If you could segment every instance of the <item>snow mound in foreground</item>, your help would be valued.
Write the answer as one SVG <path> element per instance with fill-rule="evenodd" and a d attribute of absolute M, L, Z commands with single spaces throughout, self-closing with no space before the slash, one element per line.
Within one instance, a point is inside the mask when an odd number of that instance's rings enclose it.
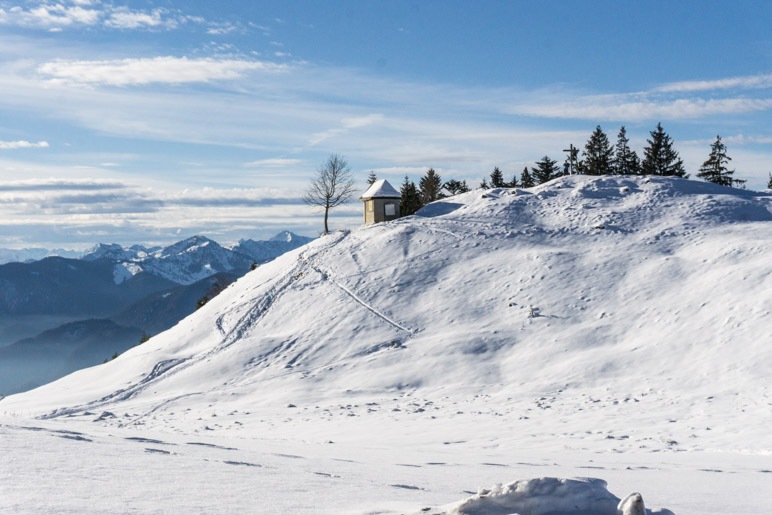
<path fill-rule="evenodd" d="M 489 489 L 481 489 L 477 494 L 459 502 L 442 507 L 439 512 L 435 511 L 430 512 L 451 515 L 506 515 L 510 514 L 527 515 L 638 515 L 642 502 L 636 505 L 627 501 L 638 494 L 632 494 L 622 501 L 608 491 L 606 481 L 594 478 L 585 478 L 567 479 L 546 477 L 542 478 L 515 481 L 506 485 L 498 484 Z M 646 515 L 674 515 L 670 510 L 664 509 L 655 511 L 645 510 Z"/>

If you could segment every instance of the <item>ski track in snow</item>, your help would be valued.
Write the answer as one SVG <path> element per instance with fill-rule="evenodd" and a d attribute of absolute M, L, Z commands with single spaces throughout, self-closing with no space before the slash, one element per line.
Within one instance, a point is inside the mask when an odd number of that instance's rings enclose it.
<path fill-rule="evenodd" d="M 412 337 L 416 331 L 401 324 L 393 319 L 364 300 L 350 289 L 334 278 L 330 272 L 323 271 L 322 269 L 313 265 L 310 265 L 312 269 L 318 273 L 324 278 L 341 290 L 353 300 L 360 305 L 387 323 L 400 331 L 407 333 L 408 337 Z"/>
<path fill-rule="evenodd" d="M 100 408 L 112 403 L 132 399 L 158 381 L 179 373 L 217 354 L 226 348 L 243 339 L 245 334 L 263 318 L 270 308 L 294 282 L 298 280 L 310 264 L 312 258 L 326 253 L 346 237 L 350 233 L 341 232 L 310 256 L 307 250 L 302 254 L 295 266 L 273 281 L 273 285 L 255 302 L 244 303 L 246 313 L 239 318 L 234 327 L 228 330 L 223 327 L 226 314 L 220 315 L 215 321 L 215 327 L 223 337 L 221 343 L 209 350 L 188 358 L 165 360 L 156 364 L 151 372 L 138 382 L 87 404 L 74 407 L 58 409 L 42 418 L 54 418 L 71 415 L 81 412 Z M 162 407 L 182 398 L 201 394 L 198 391 L 166 400 L 131 422 L 134 423 L 148 416 Z M 377 312 L 373 307 L 369 309 L 393 325 L 412 334 L 410 330 L 402 327 Z M 234 383 L 230 381 L 222 386 L 230 386 Z M 271 351 L 266 354 L 266 358 L 275 352 Z M 353 299 L 358 297 L 349 292 Z M 367 304 L 359 300 L 366 308 Z"/>

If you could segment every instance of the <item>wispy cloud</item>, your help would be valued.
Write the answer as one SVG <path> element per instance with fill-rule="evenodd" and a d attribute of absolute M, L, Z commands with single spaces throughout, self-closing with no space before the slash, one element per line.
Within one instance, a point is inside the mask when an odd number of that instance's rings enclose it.
<path fill-rule="evenodd" d="M 0 225 L 4 230 L 4 241 L 17 240 L 22 243 L 31 237 L 35 241 L 44 241 L 66 232 L 70 242 L 89 244 L 104 238 L 134 242 L 151 242 L 160 237 L 164 242 L 172 241 L 183 228 L 185 234 L 206 233 L 211 235 L 222 234 L 233 239 L 247 236 L 256 237 L 256 227 L 261 227 L 260 234 L 267 236 L 274 230 L 291 228 L 301 232 L 308 223 L 303 214 L 312 216 L 300 198 L 274 188 L 194 188 L 182 190 L 149 188 L 118 181 L 40 179 L 36 180 L 14 181 L 0 185 Z M 286 213 L 286 206 L 295 206 L 292 217 Z"/>
<path fill-rule="evenodd" d="M 244 163 L 244 166 L 248 167 L 265 168 L 282 168 L 295 167 L 305 162 L 301 159 L 283 158 L 268 158 Z"/>
<path fill-rule="evenodd" d="M 263 61 L 232 59 L 202 58 L 192 59 L 185 57 L 161 56 L 163 57 L 92 61 L 86 60 L 59 60 L 41 64 L 36 71 L 50 81 L 87 84 L 100 84 L 117 86 L 142 85 L 157 83 L 179 84 L 208 82 L 222 80 L 233 80 L 243 77 L 246 73 L 258 71 L 268 73 L 278 73 L 288 69 L 288 65 L 274 63 Z"/>
<path fill-rule="evenodd" d="M 649 99 L 630 101 L 624 96 L 617 97 L 587 97 L 568 102 L 550 102 L 522 104 L 509 107 L 507 111 L 512 114 L 536 117 L 597 120 L 626 121 L 693 119 L 713 115 L 747 113 L 764 111 L 772 109 L 772 98 L 732 98 L 716 99 L 688 98 L 668 100 Z"/>
<path fill-rule="evenodd" d="M 772 74 L 755 75 L 725 78 L 714 80 L 686 81 L 670 83 L 658 87 L 653 91 L 674 93 L 676 92 L 680 93 L 704 91 L 734 89 L 755 89 L 772 88 Z"/>
<path fill-rule="evenodd" d="M 359 129 L 376 124 L 385 118 L 381 113 L 372 113 L 362 116 L 350 117 L 341 119 L 338 127 L 333 128 L 313 134 L 309 141 L 309 146 L 315 146 L 334 137 L 340 136 L 354 129 Z"/>
<path fill-rule="evenodd" d="M 99 27 L 118 29 L 171 30 L 187 23 L 205 23 L 204 18 L 184 15 L 180 11 L 158 8 L 147 10 L 138 10 L 123 6 L 116 6 L 106 2 L 77 0 L 61 0 L 53 2 L 44 0 L 29 1 L 23 6 L 0 2 L 0 24 L 13 25 L 29 28 L 35 28 L 53 31 L 59 31 L 70 28 Z"/>
<path fill-rule="evenodd" d="M 165 20 L 161 9 L 154 9 L 148 12 L 132 10 L 126 7 L 119 7 L 109 13 L 104 22 L 104 26 L 123 29 L 152 28 L 156 28 L 165 24 L 170 28 L 175 26 L 176 22 L 172 22 Z"/>
<path fill-rule="evenodd" d="M 81 180 L 41 179 L 32 179 L 34 180 L 14 181 L 4 182 L 0 184 L 0 191 L 9 192 L 50 191 L 94 190 L 121 189 L 128 187 L 124 183 L 113 181 Z"/>
<path fill-rule="evenodd" d="M 722 138 L 725 143 L 750 144 L 767 145 L 772 144 L 772 136 L 749 136 L 741 134 L 739 135 L 729 136 Z"/>
<path fill-rule="evenodd" d="M 238 32 L 244 32 L 245 30 L 243 26 L 236 24 L 232 22 L 209 22 L 208 27 L 206 31 L 208 35 L 223 35 L 230 34 Z"/>
<path fill-rule="evenodd" d="M 48 148 L 49 146 L 48 142 L 44 141 L 35 142 L 31 142 L 23 140 L 18 141 L 0 141 L 0 150 L 10 150 L 28 148 Z"/>

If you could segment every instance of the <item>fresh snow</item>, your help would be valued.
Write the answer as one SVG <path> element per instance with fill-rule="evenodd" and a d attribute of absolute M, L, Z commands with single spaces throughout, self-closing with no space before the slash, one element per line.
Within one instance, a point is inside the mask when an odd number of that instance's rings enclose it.
<path fill-rule="evenodd" d="M 617 515 L 619 510 L 622 515 L 645 515 L 645 505 L 640 494 L 635 492 L 620 500 L 606 490 L 607 484 L 604 480 L 590 478 L 574 479 L 545 478 L 516 481 L 506 485 L 497 484 L 490 489 L 481 488 L 477 494 L 461 502 L 442 507 L 440 511 L 450 514 L 474 514 L 503 515 L 515 513 L 527 513 L 534 515 L 572 514 L 577 515 Z M 673 515 L 669 509 L 650 511 L 651 515 Z"/>
<path fill-rule="evenodd" d="M 414 216 L 323 237 L 252 271 L 177 326 L 101 366 L 83 370 L 36 390 L 0 400 L 0 502 L 12 512 L 119 513 L 134 511 L 305 513 L 602 513 L 632 492 L 640 492 L 652 513 L 763 514 L 772 506 L 772 432 L 770 317 L 772 195 L 671 178 L 571 176 L 531 189 L 479 190 L 433 203 Z M 602 502 L 604 508 L 565 508 L 565 500 Z"/>
<path fill-rule="evenodd" d="M 360 200 L 363 200 L 377 198 L 400 198 L 401 194 L 385 179 L 375 181 L 360 197 Z"/>
<path fill-rule="evenodd" d="M 136 263 L 128 262 L 120 262 L 115 265 L 113 269 L 113 276 L 115 284 L 120 284 L 124 281 L 143 271 L 140 265 Z"/>

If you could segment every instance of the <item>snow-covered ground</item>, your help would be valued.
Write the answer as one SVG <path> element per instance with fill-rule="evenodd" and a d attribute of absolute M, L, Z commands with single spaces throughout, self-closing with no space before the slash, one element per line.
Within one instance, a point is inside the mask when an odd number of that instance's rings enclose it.
<path fill-rule="evenodd" d="M 99 513 L 116 512 L 413 513 L 570 513 L 560 506 L 567 498 L 601 503 L 574 513 L 605 513 L 611 503 L 638 490 L 650 510 L 663 507 L 680 514 L 767 514 L 772 504 L 772 350 L 769 326 L 772 309 L 772 195 L 677 179 L 565 177 L 531 190 L 475 191 L 427 206 L 418 216 L 324 237 L 253 271 L 174 328 L 102 366 L 80 371 L 43 388 L 0 400 L 0 506 L 15 512 Z M 558 481 L 547 478 L 599 478 L 603 481 Z"/>

